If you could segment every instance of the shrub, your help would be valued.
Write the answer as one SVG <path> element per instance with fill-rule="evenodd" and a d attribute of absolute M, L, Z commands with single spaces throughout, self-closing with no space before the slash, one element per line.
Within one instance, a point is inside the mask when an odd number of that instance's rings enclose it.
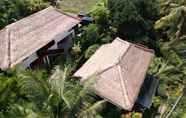
<path fill-rule="evenodd" d="M 91 15 L 94 19 L 96 24 L 100 25 L 99 26 L 100 33 L 101 32 L 103 32 L 108 30 L 109 28 L 109 18 L 110 16 L 109 11 L 107 7 L 107 0 L 101 0 L 96 6 L 95 5 L 91 11 Z"/>
<path fill-rule="evenodd" d="M 98 28 L 97 25 L 93 24 L 91 24 L 83 28 L 84 31 L 81 38 L 81 42 L 80 40 L 83 49 L 85 49 L 89 47 L 91 45 L 97 42 L 99 36 L 98 32 Z"/>
<path fill-rule="evenodd" d="M 91 57 L 100 46 L 101 45 L 95 44 L 91 46 L 86 50 L 85 55 L 86 60 L 87 59 Z"/>
<path fill-rule="evenodd" d="M 2 28 L 10 23 L 14 22 L 20 19 L 33 13 L 45 8 L 49 5 L 46 1 L 45 3 L 44 0 L 1 0 L 0 3 L 0 28 Z"/>
<path fill-rule="evenodd" d="M 75 43 L 72 48 L 71 53 L 72 55 L 76 57 L 80 55 L 81 53 L 81 47 L 80 42 L 76 43 Z"/>
<path fill-rule="evenodd" d="M 102 38 L 101 39 L 101 43 L 108 43 L 112 41 L 114 39 L 109 35 L 106 36 Z"/>

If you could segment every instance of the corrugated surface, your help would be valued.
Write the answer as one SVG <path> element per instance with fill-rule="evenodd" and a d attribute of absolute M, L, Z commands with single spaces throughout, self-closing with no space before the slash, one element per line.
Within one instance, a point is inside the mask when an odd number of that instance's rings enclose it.
<path fill-rule="evenodd" d="M 62 13 L 52 7 L 43 10 L 21 20 L 7 26 L 6 29 L 9 31 L 2 34 L 0 32 L 1 42 L 0 47 L 2 47 L 0 52 L 2 56 L 1 55 L 0 60 L 6 60 L 2 62 L 0 62 L 0 68 L 5 68 L 1 65 L 7 65 L 2 63 L 6 63 L 8 62 L 5 62 L 9 60 L 5 59 L 5 55 L 8 55 L 7 52 L 2 51 L 3 47 L 7 47 L 8 44 L 4 45 L 3 45 L 5 41 L 9 40 L 10 45 L 9 49 L 10 53 L 10 64 L 9 66 L 11 67 L 22 61 L 24 59 L 39 49 L 44 46 L 51 41 L 54 40 L 57 35 L 62 34 L 66 32 L 79 23 L 80 21 L 77 19 L 68 15 Z M 3 35 L 9 35 L 9 37 L 1 38 L 5 36 Z"/>
<path fill-rule="evenodd" d="M 106 99 L 112 103 L 126 110 L 132 110 L 134 103 L 135 103 L 144 80 L 145 76 L 153 55 L 153 51 L 149 49 L 132 44 L 117 38 L 111 44 L 107 44 L 98 49 L 94 55 L 77 71 L 74 75 L 78 77 L 82 77 L 81 81 L 85 81 L 87 78 L 93 74 L 97 73 L 97 78 L 96 82 L 93 87 L 94 91 L 100 96 Z"/>

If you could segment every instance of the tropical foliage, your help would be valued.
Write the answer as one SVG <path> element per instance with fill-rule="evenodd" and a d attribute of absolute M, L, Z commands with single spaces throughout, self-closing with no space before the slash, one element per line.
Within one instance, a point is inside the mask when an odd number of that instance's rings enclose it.
<path fill-rule="evenodd" d="M 13 69 L 4 71 L 0 71 L 0 117 L 5 118 L 10 118 L 14 117 L 23 118 L 101 118 L 111 118 L 130 117 L 134 118 L 143 117 L 145 118 L 154 117 L 158 114 L 164 117 L 168 115 L 179 96 L 183 95 L 176 107 L 171 113 L 171 118 L 182 118 L 186 117 L 185 111 L 186 111 L 185 95 L 186 75 L 186 4 L 185 0 L 104 0 L 99 0 L 99 2 L 91 8 L 86 8 L 90 11 L 88 15 L 94 18 L 94 23 L 80 28 L 81 34 L 73 39 L 73 46 L 71 50 L 72 57 L 70 60 L 56 59 L 55 65 L 57 64 L 53 70 L 49 72 L 44 70 L 31 70 Z M 152 63 L 147 73 L 159 79 L 159 85 L 156 96 L 153 99 L 153 106 L 141 113 L 135 111 L 128 114 L 122 114 L 122 110 L 106 102 L 95 95 L 88 89 L 91 85 L 92 81 L 82 86 L 77 78 L 72 77 L 73 74 L 102 44 L 111 42 L 114 38 L 118 36 L 131 42 L 142 44 L 155 50 L 155 55 Z M 0 29 L 11 23 L 40 10 L 45 8 L 50 5 L 58 5 L 55 3 L 59 2 L 58 7 L 63 9 L 69 2 L 63 3 L 66 1 L 38 0 L 0 0 Z M 163 105 L 164 109 L 164 112 L 157 113 Z M 94 80 L 94 77 L 90 77 L 90 80 Z M 84 4 L 88 2 L 83 2 Z"/>
<path fill-rule="evenodd" d="M 16 21 L 22 18 L 35 12 L 47 7 L 49 4 L 50 3 L 45 2 L 42 0 L 1 0 L 0 3 L 0 28 L 2 28 L 8 24 Z"/>
<path fill-rule="evenodd" d="M 87 82 L 83 88 L 78 82 L 71 79 L 67 77 L 68 68 L 64 68 L 62 71 L 59 66 L 57 66 L 49 80 L 46 78 L 48 77 L 44 71 L 35 72 L 31 71 L 16 70 L 16 72 L 13 72 L 11 76 L 7 78 L 4 74 L 1 75 L 0 82 L 1 89 L 0 92 L 1 96 L 0 103 L 1 104 L 0 113 L 1 117 L 12 117 L 10 116 L 19 117 L 26 117 L 30 118 L 35 117 L 44 118 L 48 117 L 49 118 L 62 118 L 60 117 L 69 118 L 76 118 L 74 117 L 83 118 L 87 118 L 85 117 L 93 118 L 97 115 L 97 111 L 101 110 L 103 105 L 106 104 L 104 100 L 96 102 L 91 96 L 95 96 L 93 94 L 89 94 L 88 86 L 90 86 L 92 82 Z"/>

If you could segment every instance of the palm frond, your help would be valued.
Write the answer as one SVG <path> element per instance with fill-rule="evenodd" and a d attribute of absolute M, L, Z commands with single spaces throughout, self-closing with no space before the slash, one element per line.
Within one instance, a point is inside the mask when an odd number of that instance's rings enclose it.
<path fill-rule="evenodd" d="M 83 109 L 82 110 L 79 115 L 78 118 L 86 118 L 84 117 L 91 118 L 89 117 L 93 116 L 97 115 L 97 112 L 101 111 L 104 107 L 106 103 L 106 101 L 104 100 L 100 100 L 102 101 L 94 102 L 96 103 L 89 105 L 91 106 L 86 107 Z"/>

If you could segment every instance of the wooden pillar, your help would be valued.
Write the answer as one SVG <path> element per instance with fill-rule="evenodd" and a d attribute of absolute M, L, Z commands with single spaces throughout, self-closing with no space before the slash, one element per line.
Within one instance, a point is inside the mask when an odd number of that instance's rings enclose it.
<path fill-rule="evenodd" d="M 47 54 L 46 58 L 48 66 L 51 67 L 50 59 L 49 58 Z"/>
<path fill-rule="evenodd" d="M 44 57 L 43 58 L 44 64 L 48 67 L 52 66 L 50 65 L 50 61 L 48 55 Z"/>

